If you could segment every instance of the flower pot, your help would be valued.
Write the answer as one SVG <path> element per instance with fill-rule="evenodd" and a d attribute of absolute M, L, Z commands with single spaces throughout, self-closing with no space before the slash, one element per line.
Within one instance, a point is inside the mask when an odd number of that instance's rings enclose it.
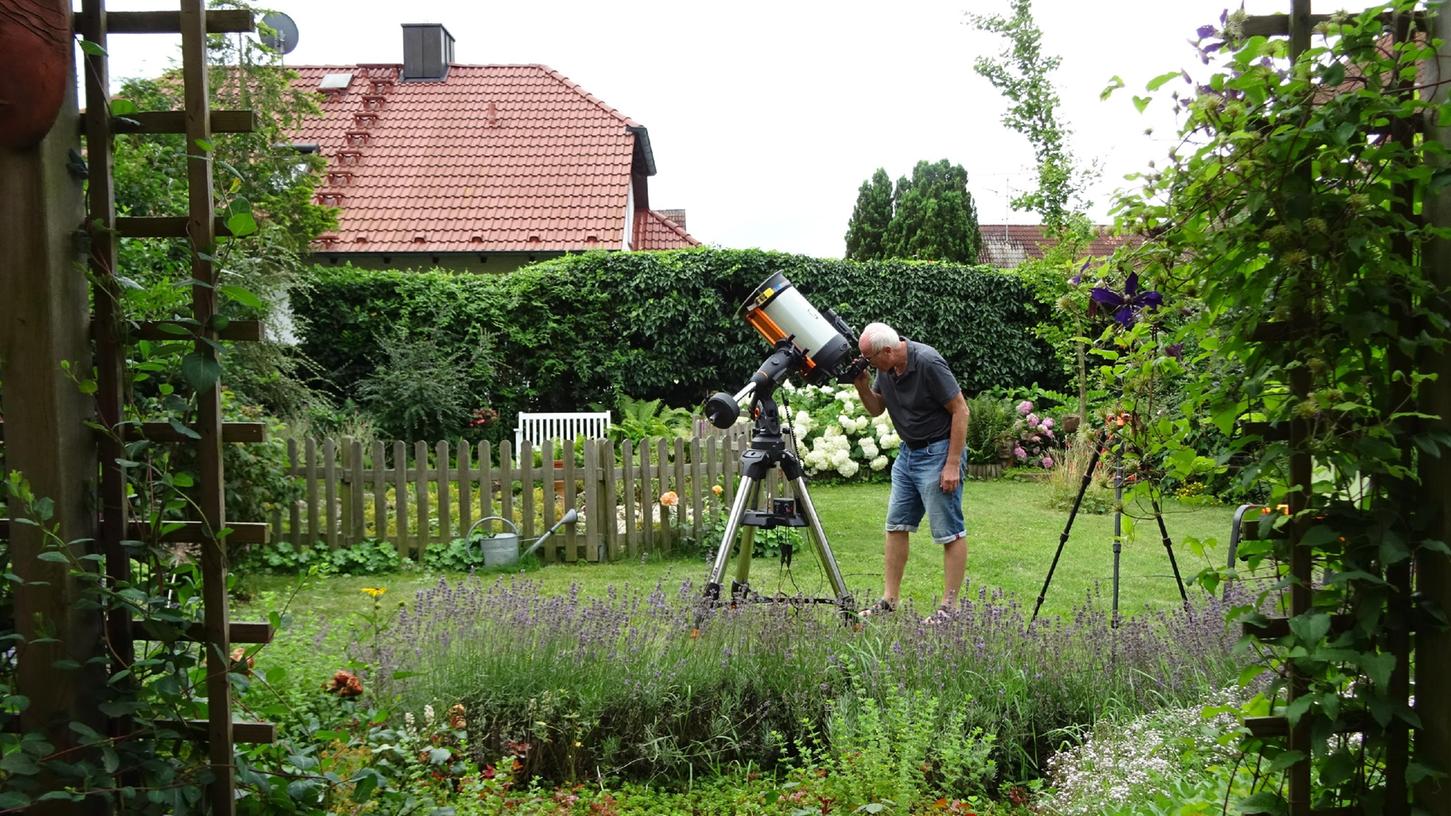
<path fill-rule="evenodd" d="M 562 476 L 565 463 L 565 459 L 555 459 L 553 462 L 553 473 L 557 476 Z M 561 478 L 554 479 L 554 488 L 556 495 L 561 495 L 564 488 L 565 481 Z"/>
<path fill-rule="evenodd" d="M 1070 435 L 1076 432 L 1082 419 L 1076 414 L 1070 414 L 1063 417 L 1061 423 L 1061 428 L 1064 434 Z"/>

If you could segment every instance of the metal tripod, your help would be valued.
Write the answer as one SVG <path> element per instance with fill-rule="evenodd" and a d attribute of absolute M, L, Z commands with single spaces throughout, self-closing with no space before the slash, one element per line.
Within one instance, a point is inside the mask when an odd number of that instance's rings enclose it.
<path fill-rule="evenodd" d="M 785 447 L 777 406 L 770 396 L 758 397 L 751 407 L 755 422 L 750 447 L 741 453 L 741 474 L 719 548 L 712 564 L 705 590 L 705 601 L 709 606 L 721 602 L 722 579 L 738 533 L 743 533 L 735 578 L 731 583 L 730 598 L 732 602 L 749 600 L 768 601 L 777 599 L 753 593 L 748 584 L 755 528 L 769 529 L 780 526 L 806 527 L 819 560 L 836 596 L 832 599 L 791 599 L 795 602 L 835 603 L 848 617 L 855 612 L 854 602 L 848 591 L 807 488 L 803 470 L 798 458 Z M 794 498 L 776 498 L 768 510 L 756 509 L 762 484 L 771 468 L 780 468 L 792 488 Z"/>
<path fill-rule="evenodd" d="M 1093 451 L 1073 503 L 1056 551 L 1035 604 L 1030 624 L 1035 620 L 1045 599 L 1047 591 L 1071 531 L 1073 524 L 1103 451 L 1108 446 L 1113 435 L 1109 427 L 1105 426 L 1095 437 Z M 1115 506 L 1113 548 L 1112 611 L 1111 626 L 1117 628 L 1119 621 L 1120 560 L 1122 545 L 1123 440 L 1121 436 L 1117 440 L 1115 471 Z M 1187 609 L 1189 601 L 1158 500 L 1154 498 L 1151 503 L 1161 536 L 1183 604 Z"/>

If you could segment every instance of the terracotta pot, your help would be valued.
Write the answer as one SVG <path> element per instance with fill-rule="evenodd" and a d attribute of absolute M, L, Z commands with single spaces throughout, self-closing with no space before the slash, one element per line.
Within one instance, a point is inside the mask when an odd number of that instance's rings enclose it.
<path fill-rule="evenodd" d="M 562 475 L 562 471 L 565 465 L 565 459 L 555 459 L 553 462 L 553 472 L 557 475 Z M 561 495 L 565 484 L 564 479 L 554 479 L 554 487 L 556 495 Z"/>
<path fill-rule="evenodd" d="M 70 3 L 59 0 L 0 0 L 0 53 L 5 55 L 5 70 L 0 72 L 0 146 L 19 149 L 34 146 L 49 132 L 63 102 L 70 77 L 71 51 Z"/>

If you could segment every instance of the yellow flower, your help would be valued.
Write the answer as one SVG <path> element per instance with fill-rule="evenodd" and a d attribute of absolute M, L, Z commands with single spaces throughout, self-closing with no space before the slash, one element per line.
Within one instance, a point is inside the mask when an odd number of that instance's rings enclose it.
<path fill-rule="evenodd" d="M 669 507 L 675 507 L 679 502 L 679 498 L 676 492 L 672 491 L 668 491 L 660 496 L 659 502 L 662 506 Z"/>
<path fill-rule="evenodd" d="M 712 491 L 716 496 L 720 496 L 723 492 L 723 486 L 718 484 L 711 487 Z"/>
<path fill-rule="evenodd" d="M 378 598 L 386 592 L 386 587 L 364 587 L 361 591 L 373 598 Z"/>

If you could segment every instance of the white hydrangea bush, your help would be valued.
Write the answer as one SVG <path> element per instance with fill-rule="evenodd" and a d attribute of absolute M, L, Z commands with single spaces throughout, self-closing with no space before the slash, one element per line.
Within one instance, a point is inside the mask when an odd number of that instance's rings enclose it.
<path fill-rule="evenodd" d="M 807 475 L 850 480 L 863 480 L 875 477 L 884 478 L 901 443 L 886 413 L 872 418 L 862 405 L 854 387 L 849 385 L 799 386 L 787 381 L 778 400 L 783 406 L 783 425 L 791 427 Z"/>

